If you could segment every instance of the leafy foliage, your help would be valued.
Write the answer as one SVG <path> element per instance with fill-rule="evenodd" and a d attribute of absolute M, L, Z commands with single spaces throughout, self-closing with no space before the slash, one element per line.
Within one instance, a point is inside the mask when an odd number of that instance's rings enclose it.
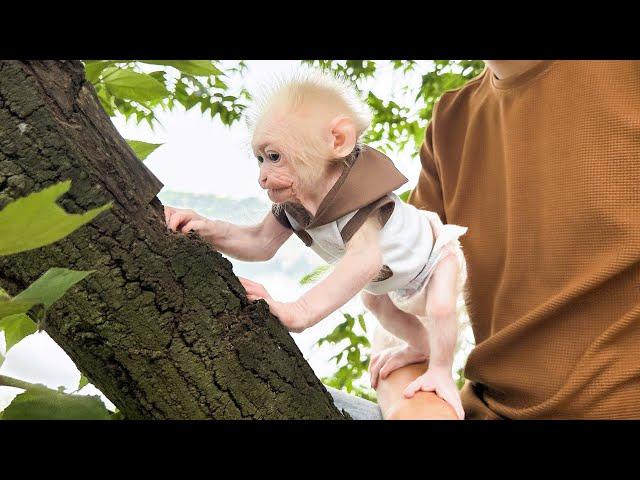
<path fill-rule="evenodd" d="M 134 118 L 138 123 L 145 121 L 153 128 L 157 120 L 154 110 L 158 107 L 164 109 L 172 110 L 176 105 L 181 105 L 188 110 L 198 105 L 202 113 L 209 112 L 211 118 L 218 116 L 223 124 L 230 125 L 239 119 L 246 106 L 243 102 L 251 97 L 243 87 L 238 93 L 230 94 L 228 85 L 224 80 L 227 75 L 213 60 L 86 60 L 85 65 L 86 78 L 94 85 L 99 99 L 108 115 L 113 116 L 120 112 L 126 119 Z M 243 72 L 247 65 L 241 61 L 228 69 L 228 73 Z M 147 71 L 151 66 L 160 68 Z"/>
<path fill-rule="evenodd" d="M 420 119 L 431 120 L 434 106 L 444 92 L 459 88 L 472 78 L 480 74 L 484 67 L 484 62 L 480 61 L 464 60 L 460 61 L 442 60 L 435 60 L 433 70 L 428 71 L 421 76 L 421 84 L 416 94 L 416 100 L 422 100 L 424 104 L 419 112 Z"/>
<path fill-rule="evenodd" d="M 362 387 L 356 383 L 368 372 L 370 343 L 366 335 L 366 325 L 363 314 L 357 315 L 357 325 L 355 317 L 347 313 L 343 313 L 344 321 L 334 328 L 332 332 L 317 341 L 317 345 L 321 346 L 325 343 L 344 346 L 341 351 L 331 358 L 338 368 L 332 377 L 326 377 L 322 379 L 323 383 L 338 389 L 342 389 L 369 400 L 375 401 L 375 392 L 368 388 Z"/>
<path fill-rule="evenodd" d="M 372 60 L 347 60 L 343 61 L 325 60 L 308 60 L 303 62 L 312 67 L 331 72 L 335 75 L 349 80 L 354 83 L 364 79 L 371 78 L 376 74 L 376 62 Z"/>
<path fill-rule="evenodd" d="M 54 185 L 16 200 L 6 206 L 0 213 L 0 230 L 4 233 L 0 240 L 0 255 L 8 255 L 41 247 L 59 240 L 94 218 L 103 211 L 109 208 L 110 204 L 79 214 L 69 214 L 55 203 L 56 199 L 68 191 L 71 185 L 69 180 Z M 51 268 L 33 283 L 13 298 L 0 287 L 0 332 L 4 333 L 7 352 L 25 337 L 35 332 L 37 327 L 29 314 L 43 316 L 47 308 L 64 295 L 68 289 L 89 275 L 92 271 L 76 271 L 63 268 Z M 94 400 L 73 399 L 65 400 L 65 394 L 61 392 L 53 392 L 43 388 L 39 388 L 17 396 L 3 413 L 3 418 L 101 418 Z M 73 410 L 62 413 L 68 407 L 76 408 Z M 101 401 L 97 400 L 105 411 Z"/>
<path fill-rule="evenodd" d="M 59 183 L 16 200 L 5 207 L 0 213 L 0 229 L 4 233 L 0 240 L 0 255 L 14 254 L 47 245 L 60 239 L 94 218 L 103 211 L 109 208 L 109 204 L 81 214 L 69 214 L 56 204 L 55 200 L 70 189 L 70 181 Z M 72 286 L 92 272 L 76 271 L 61 268 L 51 268 L 25 290 L 12 298 L 0 288 L 0 331 L 4 332 L 7 352 L 24 337 L 36 332 L 36 325 L 27 314 L 34 306 L 43 305 L 39 312 L 42 316 L 45 309 L 58 299 Z"/>
<path fill-rule="evenodd" d="M 358 61 L 349 60 L 345 61 L 316 60 L 304 62 L 313 66 L 330 71 L 352 82 L 359 91 L 362 98 L 369 106 L 373 114 L 371 128 L 366 132 L 364 141 L 384 150 L 401 150 L 408 148 L 415 151 L 421 145 L 427 123 L 431 118 L 435 104 L 444 92 L 458 88 L 482 72 L 485 63 L 475 60 L 441 60 L 427 61 L 405 60 L 393 60 L 389 62 L 375 62 L 370 60 Z M 372 77 L 382 73 L 385 67 L 400 75 L 399 86 L 393 90 L 400 92 L 393 95 L 402 99 L 381 98 L 368 88 L 367 84 Z"/>

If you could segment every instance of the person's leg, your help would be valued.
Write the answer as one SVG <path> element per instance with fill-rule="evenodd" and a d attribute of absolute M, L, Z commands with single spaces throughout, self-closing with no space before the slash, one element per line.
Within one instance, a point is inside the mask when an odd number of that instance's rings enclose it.
<path fill-rule="evenodd" d="M 456 420 L 457 416 L 453 408 L 433 392 L 418 392 L 411 398 L 404 397 L 403 392 L 406 386 L 426 371 L 428 365 L 426 361 L 405 366 L 395 370 L 385 378 L 379 378 L 376 388 L 377 398 L 379 407 L 385 420 L 434 419 Z M 378 326 L 374 333 L 372 345 L 372 355 L 401 342 L 401 341 Z"/>
<path fill-rule="evenodd" d="M 339 410 L 344 410 L 355 420 L 381 420 L 383 419 L 380 407 L 375 403 L 370 401 L 331 387 L 325 386 L 334 399 L 334 403 Z"/>

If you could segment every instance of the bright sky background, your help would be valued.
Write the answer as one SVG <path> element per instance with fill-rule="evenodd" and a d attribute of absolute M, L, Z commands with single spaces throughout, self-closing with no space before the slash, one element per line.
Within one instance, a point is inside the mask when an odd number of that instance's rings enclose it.
<path fill-rule="evenodd" d="M 152 130 L 145 124 L 136 125 L 134 121 L 127 122 L 117 117 L 113 122 L 125 138 L 164 144 L 146 160 L 146 164 L 163 183 L 165 190 L 211 194 L 236 198 L 256 197 L 269 201 L 257 182 L 258 170 L 256 161 L 250 153 L 247 131 L 243 122 L 239 122 L 230 127 L 223 126 L 219 120 L 202 114 L 197 107 L 187 112 L 179 108 L 172 112 L 157 112 L 161 125 Z M 65 386 L 68 392 L 75 390 L 79 379 L 79 373 L 72 361 L 45 333 L 37 333 L 25 339 L 11 350 L 0 369 L 0 373 L 34 383 L 42 383 L 53 388 Z M 334 370 L 327 360 L 334 352 L 328 348 L 321 352 L 313 345 L 318 338 L 326 334 L 342 320 L 338 313 L 318 325 L 294 337 L 306 358 L 319 376 L 328 375 Z M 248 61 L 248 72 L 243 78 L 249 91 L 256 91 L 259 85 L 272 80 L 274 76 L 290 71 L 299 65 L 299 61 Z M 296 299 L 307 287 L 300 287 L 297 278 L 288 278 L 277 271 L 253 279 L 266 285 L 273 296 L 284 301 Z M 403 95 L 397 90 L 398 72 L 383 68 L 367 86 L 382 98 L 397 98 Z M 413 186 L 417 180 L 420 166 L 417 155 L 405 154 L 393 156 L 395 164 L 409 179 L 407 186 Z M 0 386 L 0 409 L 4 408 L 21 390 Z M 312 255 L 301 243 L 295 245 L 296 237 L 287 242 L 288 251 L 296 250 L 299 254 Z M 354 299 L 343 309 L 354 314 L 363 310 L 358 299 Z M 83 394 L 99 393 L 92 385 L 81 390 Z M 242 262 L 233 262 L 237 274 L 242 274 Z M 314 255 L 316 265 L 322 263 Z M 110 409 L 114 407 L 105 399 Z M 278 255 L 291 254 L 285 251 Z"/>

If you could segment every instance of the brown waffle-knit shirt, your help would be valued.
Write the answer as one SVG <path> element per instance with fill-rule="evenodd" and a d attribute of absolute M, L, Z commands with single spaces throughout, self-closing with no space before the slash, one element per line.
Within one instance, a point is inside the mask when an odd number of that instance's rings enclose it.
<path fill-rule="evenodd" d="M 409 201 L 417 207 L 437 211 L 444 221 L 470 227 L 461 241 L 468 264 L 468 308 L 476 342 L 465 369 L 467 381 L 462 393 L 467 418 L 640 418 L 640 61 L 557 61 L 540 63 L 519 76 L 498 80 L 489 69 L 460 89 L 445 93 L 437 105 L 421 151 L 422 173 Z"/>

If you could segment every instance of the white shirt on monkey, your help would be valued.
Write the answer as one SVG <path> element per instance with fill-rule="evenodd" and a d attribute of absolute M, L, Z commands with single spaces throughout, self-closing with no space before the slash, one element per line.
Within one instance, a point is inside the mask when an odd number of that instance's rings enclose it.
<path fill-rule="evenodd" d="M 327 263 L 334 264 L 344 255 L 347 242 L 370 215 L 377 214 L 381 220 L 380 245 L 384 265 L 379 275 L 363 289 L 375 295 L 391 294 L 393 302 L 406 300 L 426 285 L 437 264 L 443 257 L 445 247 L 453 246 L 459 251 L 458 239 L 468 229 L 455 225 L 443 225 L 437 214 L 419 209 L 403 201 L 392 191 L 408 181 L 385 154 L 363 144 L 345 162 L 345 168 L 340 178 L 321 203 L 315 217 L 311 217 L 301 206 L 292 204 L 273 205 L 273 213 L 282 224 L 290 228 Z"/>

